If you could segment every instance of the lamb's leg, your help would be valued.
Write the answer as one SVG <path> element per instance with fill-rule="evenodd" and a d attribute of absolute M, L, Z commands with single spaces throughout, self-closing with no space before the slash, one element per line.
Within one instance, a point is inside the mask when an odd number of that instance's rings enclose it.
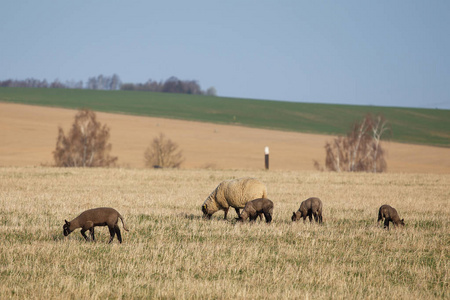
<path fill-rule="evenodd" d="M 387 218 L 385 218 L 384 223 L 384 228 L 390 229 L 389 228 L 389 219 Z"/>
<path fill-rule="evenodd" d="M 272 221 L 272 217 L 270 213 L 268 213 L 264 212 L 264 216 L 266 220 L 266 223 L 270 223 Z"/>
<path fill-rule="evenodd" d="M 115 232 L 117 235 L 117 237 L 120 243 L 122 243 L 122 239 L 120 229 L 117 224 L 116 226 L 115 224 L 114 228 Z"/>
<path fill-rule="evenodd" d="M 313 212 L 314 220 L 315 222 L 319 222 L 319 218 L 317 212 L 315 212 L 314 214 Z"/>
<path fill-rule="evenodd" d="M 108 226 L 108 227 L 110 234 L 110 239 L 108 243 L 111 243 L 113 241 L 116 231 L 115 233 L 114 227 L 112 227 Z"/>
<path fill-rule="evenodd" d="M 92 227 L 89 229 L 92 241 L 95 241 L 94 231 L 94 227 Z"/>
<path fill-rule="evenodd" d="M 81 235 L 83 236 L 86 241 L 88 241 L 88 238 L 85 233 L 87 230 L 83 229 L 81 231 Z"/>
<path fill-rule="evenodd" d="M 81 233 L 86 240 L 87 241 L 88 239 L 85 233 L 88 229 L 90 231 L 90 235 L 92 240 L 93 240 L 93 231 L 94 223 L 91 221 L 87 221 L 82 228 Z"/>

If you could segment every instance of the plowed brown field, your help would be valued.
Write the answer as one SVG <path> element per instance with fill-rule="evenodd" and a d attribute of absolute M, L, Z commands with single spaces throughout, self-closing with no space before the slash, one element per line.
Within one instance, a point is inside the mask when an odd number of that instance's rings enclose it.
<path fill-rule="evenodd" d="M 181 167 L 186 168 L 243 169 L 264 169 L 264 146 L 270 146 L 270 170 L 314 170 L 313 161 L 316 160 L 323 164 L 325 156 L 324 146 L 326 141 L 331 141 L 331 136 L 279 131 L 187 121 L 103 113 L 97 112 L 98 121 L 109 126 L 111 130 L 112 155 L 117 156 L 119 166 L 135 168 L 144 168 L 143 154 L 153 138 L 162 133 L 177 143 L 183 151 L 185 161 Z M 55 148 L 58 125 L 68 132 L 76 114 L 76 110 L 32 106 L 6 103 L 0 103 L 0 166 L 28 166 L 51 165 L 53 161 L 52 152 Z M 388 172 L 425 173 L 450 173 L 450 149 L 435 147 L 387 142 L 382 145 L 387 151 Z"/>

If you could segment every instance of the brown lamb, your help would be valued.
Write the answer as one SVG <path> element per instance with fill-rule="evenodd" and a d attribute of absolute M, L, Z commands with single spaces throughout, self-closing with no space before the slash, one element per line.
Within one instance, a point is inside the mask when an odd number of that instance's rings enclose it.
<path fill-rule="evenodd" d="M 390 229 L 389 228 L 389 222 L 392 222 L 394 225 L 394 227 L 399 225 L 403 226 L 405 225 L 404 220 L 405 219 L 400 219 L 400 218 L 396 209 L 386 204 L 384 205 L 383 205 L 379 208 L 378 217 L 377 223 L 384 220 L 384 228 Z"/>
<path fill-rule="evenodd" d="M 312 222 L 312 218 L 314 215 L 314 220 L 317 222 L 321 223 L 323 222 L 322 213 L 322 202 L 319 198 L 313 197 L 312 197 L 305 200 L 301 203 L 300 207 L 297 212 L 293 212 L 292 218 L 291 216 L 292 221 L 296 221 L 302 218 L 303 218 L 304 223 L 306 221 L 306 217 L 309 217 L 310 222 Z"/>
<path fill-rule="evenodd" d="M 267 223 L 270 223 L 272 220 L 273 208 L 274 206 L 272 201 L 266 198 L 260 198 L 247 202 L 242 212 L 241 213 L 239 218 L 235 218 L 239 221 L 242 222 L 249 218 L 250 222 L 255 221 L 258 216 L 262 219 L 261 215 L 263 214 Z"/>
<path fill-rule="evenodd" d="M 68 236 L 71 232 L 78 228 L 81 228 L 81 234 L 87 242 L 88 238 L 85 233 L 89 229 L 92 241 L 96 240 L 95 239 L 94 234 L 94 227 L 99 226 L 108 226 L 110 234 L 110 238 L 109 243 L 112 243 L 114 237 L 117 233 L 117 237 L 120 243 L 122 243 L 122 239 L 120 230 L 118 225 L 118 221 L 119 217 L 122 222 L 124 230 L 129 231 L 125 224 L 124 218 L 115 209 L 106 207 L 96 208 L 87 210 L 83 212 L 76 218 L 69 222 L 65 219 L 65 223 L 63 226 L 63 230 L 64 236 Z"/>

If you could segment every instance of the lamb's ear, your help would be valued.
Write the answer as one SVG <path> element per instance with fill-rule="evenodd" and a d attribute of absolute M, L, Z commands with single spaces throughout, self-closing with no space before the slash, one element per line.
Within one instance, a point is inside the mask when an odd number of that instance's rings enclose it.
<path fill-rule="evenodd" d="M 69 223 L 66 219 L 65 222 L 67 225 L 70 225 L 70 221 Z"/>

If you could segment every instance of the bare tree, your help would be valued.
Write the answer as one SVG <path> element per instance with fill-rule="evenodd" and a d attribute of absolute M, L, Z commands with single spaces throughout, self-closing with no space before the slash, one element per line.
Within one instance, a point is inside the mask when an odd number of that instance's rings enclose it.
<path fill-rule="evenodd" d="M 325 166 L 328 170 L 339 172 L 343 171 L 354 172 L 382 172 L 386 170 L 387 166 L 386 162 L 384 158 L 385 153 L 380 143 L 382 135 L 388 130 L 387 121 L 381 116 L 374 117 L 369 114 L 360 122 L 355 122 L 346 137 L 336 137 L 333 142 L 327 142 L 325 146 L 326 155 Z M 318 164 L 316 161 L 315 165 L 318 169 Z"/>
<path fill-rule="evenodd" d="M 325 165 L 327 169 L 338 172 L 345 170 L 348 165 L 348 158 L 349 152 L 345 149 L 348 148 L 347 141 L 342 137 L 336 137 L 332 143 L 327 142 L 325 146 L 326 154 L 326 158 Z M 318 163 L 316 161 L 315 166 L 319 169 Z"/>
<path fill-rule="evenodd" d="M 112 90 L 118 90 L 120 88 L 121 82 L 121 81 L 118 75 L 116 74 L 114 74 L 111 79 L 109 89 Z"/>
<path fill-rule="evenodd" d="M 351 131 L 349 135 L 350 156 L 349 165 L 348 167 L 349 171 L 353 172 L 357 170 L 357 163 L 360 165 L 362 161 L 362 156 L 365 152 L 363 148 L 366 146 L 366 139 L 368 138 L 367 133 L 368 129 L 367 118 L 364 118 L 361 123 L 355 122 Z"/>
<path fill-rule="evenodd" d="M 208 96 L 217 96 L 217 92 L 215 88 L 214 87 L 210 87 L 206 90 L 205 94 Z"/>
<path fill-rule="evenodd" d="M 50 88 L 62 88 L 66 87 L 58 80 L 60 79 L 56 79 L 50 84 Z"/>
<path fill-rule="evenodd" d="M 389 131 L 389 127 L 387 125 L 387 121 L 382 116 L 378 115 L 375 119 L 372 118 L 373 123 L 371 127 L 372 129 L 373 148 L 372 155 L 373 167 L 372 172 L 377 173 L 378 167 L 382 170 L 386 170 L 386 163 L 384 159 L 378 160 L 378 156 L 384 156 L 384 151 L 381 146 L 380 143 L 382 135 Z M 378 161 L 383 165 L 377 166 Z"/>
<path fill-rule="evenodd" d="M 66 137 L 61 127 L 58 128 L 58 136 L 55 150 L 53 153 L 55 161 L 55 165 L 59 167 L 106 167 L 113 166 L 118 159 L 109 155 L 112 146 L 108 141 L 110 135 L 109 128 L 105 125 L 102 126 L 96 119 L 96 115 L 93 111 L 86 109 L 82 109 L 76 114 L 74 124 Z"/>
<path fill-rule="evenodd" d="M 160 168 L 179 168 L 184 160 L 182 153 L 182 151 L 178 149 L 178 145 L 171 140 L 166 138 L 164 134 L 160 133 L 159 137 L 155 137 L 148 148 L 146 150 L 144 154 L 145 164 L 147 167 Z"/>
<path fill-rule="evenodd" d="M 98 85 L 97 78 L 95 77 L 92 77 L 88 78 L 88 79 L 86 87 L 87 89 L 96 90 L 98 89 Z"/>

